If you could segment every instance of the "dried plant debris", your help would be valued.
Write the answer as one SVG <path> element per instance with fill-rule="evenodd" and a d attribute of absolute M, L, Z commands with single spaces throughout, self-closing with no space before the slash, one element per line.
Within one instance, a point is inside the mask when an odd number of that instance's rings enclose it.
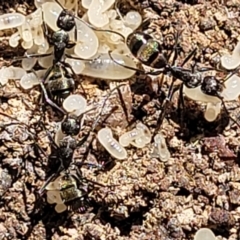
<path fill-rule="evenodd" d="M 114 1 L 58 1 L 68 9 L 79 14 L 83 20 L 76 19 L 74 15 L 66 15 L 57 1 L 29 0 L 8 0 L 0 4 L 0 120 L 0 239 L 65 240 L 186 240 L 199 239 L 235 240 L 240 239 L 240 178 L 239 149 L 240 143 L 239 116 L 239 66 L 240 2 L 232 0 L 226 2 L 218 0 L 202 1 L 153 0 L 145 1 L 134 0 Z M 62 16 L 57 27 L 57 18 L 50 18 L 52 6 Z M 154 38 L 145 46 L 140 38 L 146 38 L 143 32 Z M 157 61 L 147 57 L 154 54 L 150 50 L 155 49 L 160 54 Z M 173 70 L 180 70 L 177 79 L 171 87 Z M 42 28 L 42 21 L 46 21 L 49 40 Z M 77 43 L 74 38 L 74 22 L 77 23 Z M 45 58 L 30 57 L 31 54 L 50 55 Z M 137 36 L 135 32 L 141 22 L 145 22 Z M 134 49 L 137 38 L 140 42 L 141 50 Z M 50 76 L 43 81 L 46 70 L 51 70 Z M 28 56 L 21 62 L 13 58 L 24 56 Z M 120 17 L 114 8 L 114 2 L 119 7 Z M 122 38 L 127 36 L 129 45 L 124 44 Z M 83 25 L 86 18 L 93 27 Z M 183 82 L 183 100 L 179 90 Z M 119 32 L 96 31 L 106 29 Z M 210 71 L 199 71 L 207 66 Z M 185 73 L 182 67 L 174 68 L 184 63 Z M 81 59 L 70 59 L 71 55 Z M 186 58 L 192 52 L 192 59 Z M 181 74 L 189 76 L 188 81 Z M 121 63 L 131 68 L 121 67 Z M 54 67 L 49 69 L 54 60 Z M 169 91 L 172 86 L 173 94 Z"/>

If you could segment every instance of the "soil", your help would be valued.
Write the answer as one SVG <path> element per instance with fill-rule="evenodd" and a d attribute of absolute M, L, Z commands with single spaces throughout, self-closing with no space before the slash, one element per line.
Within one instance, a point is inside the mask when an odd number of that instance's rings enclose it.
<path fill-rule="evenodd" d="M 149 240 L 192 240 L 197 230 L 203 227 L 211 228 L 218 240 L 240 240 L 239 222 L 240 218 L 240 161 L 239 154 L 240 130 L 223 108 L 217 120 L 210 123 L 205 120 L 203 114 L 205 105 L 186 99 L 184 108 L 178 108 L 179 90 L 174 95 L 159 130 L 165 137 L 172 158 L 164 162 L 152 156 L 153 142 L 140 150 L 131 146 L 127 147 L 128 158 L 124 160 L 116 160 L 101 146 L 96 137 L 97 130 L 107 126 L 111 128 L 116 139 L 123 133 L 134 128 L 137 122 L 142 122 L 147 125 L 152 133 L 156 132 L 158 118 L 172 80 L 171 76 L 165 76 L 162 87 L 156 84 L 162 80 L 163 76 L 145 76 L 137 73 L 131 80 L 122 82 L 127 85 L 119 88 L 121 93 L 115 91 L 106 103 L 102 116 L 86 141 L 74 153 L 73 162 L 95 164 L 104 166 L 98 169 L 85 165 L 80 168 L 88 191 L 81 206 L 75 201 L 68 205 L 68 210 L 60 214 L 56 213 L 54 204 L 49 204 L 46 199 L 46 194 L 39 196 L 39 191 L 49 176 L 59 169 L 59 159 L 51 137 L 56 131 L 58 122 L 62 120 L 62 115 L 43 101 L 39 87 L 24 91 L 20 88 L 19 81 L 10 81 L 0 89 L 0 239 L 68 239 Z M 180 65 L 191 51 L 197 48 L 197 54 L 192 61 L 188 61 L 184 67 L 189 68 L 193 62 L 203 66 L 216 68 L 218 76 L 225 77 L 214 64 L 214 54 L 226 50 L 231 52 L 239 41 L 240 25 L 240 0 L 225 1 L 219 0 L 194 0 L 190 1 L 160 0 L 139 1 L 135 0 L 129 4 L 123 3 L 121 7 L 122 12 L 135 8 L 146 18 L 151 18 L 151 23 L 145 31 L 161 42 L 164 51 L 170 53 L 174 46 L 174 36 L 179 32 L 178 47 L 178 56 L 176 64 Z M 98 79 L 92 79 L 81 76 L 87 97 L 88 105 L 98 107 L 102 106 L 105 97 L 117 83 Z M 22 56 L 25 51 L 19 47 L 14 49 L 7 44 L 11 32 L 5 31 L 0 34 L 0 66 L 9 66 L 14 56 Z M 17 11 L 27 15 L 34 10 L 33 1 L 10 0 L 1 4 L 0 9 L 1 14 Z M 87 113 L 78 141 L 87 135 L 98 115 L 99 108 Z M 234 121 L 239 121 L 239 101 L 225 103 L 229 112 Z M 80 85 L 75 93 L 82 93 Z M 178 87 L 180 82 L 176 81 Z"/>

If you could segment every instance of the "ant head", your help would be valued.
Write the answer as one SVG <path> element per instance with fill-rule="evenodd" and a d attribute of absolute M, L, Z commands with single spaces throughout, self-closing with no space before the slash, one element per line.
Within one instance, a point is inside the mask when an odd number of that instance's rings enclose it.
<path fill-rule="evenodd" d="M 74 115 L 68 115 L 63 121 L 61 124 L 61 128 L 63 133 L 67 135 L 74 136 L 78 135 L 81 129 L 81 121 L 82 117 L 80 117 L 80 118 Z"/>
<path fill-rule="evenodd" d="M 75 19 L 73 18 L 75 18 L 72 12 L 65 9 L 60 13 L 60 14 L 57 20 L 57 26 L 61 29 L 65 31 L 70 31 L 74 28 L 75 24 Z"/>
<path fill-rule="evenodd" d="M 220 92 L 222 92 L 223 88 L 223 86 L 222 84 L 216 77 L 212 76 L 207 76 L 205 77 L 204 78 L 201 87 L 201 91 L 206 94 L 211 96 L 215 96 L 218 97 Z"/>

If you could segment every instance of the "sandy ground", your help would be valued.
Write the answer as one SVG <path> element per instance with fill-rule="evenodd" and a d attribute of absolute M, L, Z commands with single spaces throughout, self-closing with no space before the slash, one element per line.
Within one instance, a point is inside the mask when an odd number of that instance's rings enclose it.
<path fill-rule="evenodd" d="M 23 91 L 19 85 L 19 81 L 11 81 L 0 89 L 0 111 L 25 123 L 21 125 L 13 119 L 0 114 L 0 239 L 62 239 L 155 240 L 192 240 L 196 231 L 202 227 L 211 228 L 218 239 L 233 240 L 240 239 L 239 230 L 240 208 L 239 128 L 230 120 L 223 109 L 216 122 L 209 123 L 203 118 L 204 105 L 185 99 L 185 110 L 178 109 L 178 91 L 174 96 L 160 130 L 164 134 L 172 157 L 165 162 L 151 156 L 152 143 L 141 149 L 127 147 L 128 156 L 127 160 L 114 160 L 96 140 L 96 130 L 106 126 L 111 128 L 116 138 L 126 131 L 131 129 L 139 122 L 143 122 L 154 132 L 164 96 L 167 92 L 172 77 L 165 77 L 161 92 L 156 83 L 162 76 L 153 79 L 145 76 L 136 76 L 125 82 L 126 86 L 121 88 L 122 101 L 116 91 L 110 98 L 106 105 L 105 113 L 98 123 L 97 128 L 83 145 L 74 152 L 78 162 L 84 161 L 90 163 L 107 163 L 101 170 L 85 167 L 81 168 L 82 174 L 88 179 L 98 182 L 101 186 L 96 185 L 88 195 L 89 199 L 84 204 L 86 211 L 71 209 L 61 214 L 55 213 L 54 206 L 46 203 L 46 196 L 39 197 L 38 192 L 46 179 L 59 168 L 59 159 L 52 157 L 57 152 L 52 149 L 52 144 L 42 125 L 47 129 L 49 135 L 53 136 L 56 130 L 56 123 L 63 117 L 49 106 L 39 103 L 41 93 L 37 87 L 28 91 Z M 197 46 L 198 53 L 194 60 L 201 66 L 211 66 L 214 54 L 225 49 L 232 51 L 239 39 L 240 25 L 240 0 L 220 1 L 195 1 L 153 0 L 140 3 L 136 0 L 131 5 L 142 11 L 145 18 L 154 18 L 151 27 L 147 31 L 162 43 L 165 49 L 172 49 L 173 41 L 167 41 L 166 36 L 184 28 L 179 41 L 178 65 Z M 103 80 L 83 78 L 89 105 L 101 103 L 108 92 L 109 86 L 115 84 Z M 13 49 L 8 46 L 9 32 L 3 32 L 0 39 L 0 66 L 8 65 L 13 57 L 25 53 L 22 49 Z M 18 11 L 24 13 L 28 13 L 35 9 L 32 1 L 25 2 L 15 0 L 0 5 L 0 13 Z M 87 114 L 79 139 L 87 134 L 97 115 L 97 110 Z M 232 117 L 238 121 L 239 101 L 225 103 Z M 114 108 L 123 102 L 123 106 L 112 112 Z M 80 87 L 76 92 L 82 92 Z"/>

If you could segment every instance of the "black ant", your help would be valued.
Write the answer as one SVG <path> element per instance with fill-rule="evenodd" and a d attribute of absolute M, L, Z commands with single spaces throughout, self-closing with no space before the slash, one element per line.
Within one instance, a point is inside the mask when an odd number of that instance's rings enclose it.
<path fill-rule="evenodd" d="M 50 140 L 52 143 L 53 147 L 56 151 L 57 155 L 53 157 L 59 161 L 60 165 L 56 171 L 49 177 L 39 191 L 40 196 L 43 195 L 46 190 L 47 186 L 57 178 L 61 172 L 64 172 L 65 177 L 71 173 L 71 168 L 74 167 L 73 171 L 77 171 L 74 178 L 77 178 L 78 184 L 80 186 L 82 181 L 86 181 L 91 183 L 95 185 L 107 187 L 105 185 L 86 179 L 82 176 L 80 168 L 84 165 L 90 167 L 99 168 L 97 169 L 103 168 L 103 165 L 98 165 L 89 163 L 81 162 L 77 162 L 73 157 L 74 151 L 78 148 L 82 146 L 86 141 L 90 135 L 90 133 L 94 131 L 102 115 L 102 113 L 107 101 L 113 92 L 125 84 L 121 84 L 114 88 L 110 92 L 106 97 L 101 108 L 101 110 L 98 116 L 94 122 L 92 126 L 90 131 L 79 141 L 76 140 L 75 136 L 78 135 L 81 130 L 81 121 L 83 116 L 86 112 L 80 115 L 79 120 L 75 117 L 69 116 L 65 118 L 61 124 L 62 132 L 70 134 L 61 140 L 59 144 L 56 143 L 50 135 L 48 135 Z M 76 185 L 72 185 L 70 184 L 72 188 L 76 194 L 75 195 L 80 197 L 79 193 L 76 189 Z"/>
<path fill-rule="evenodd" d="M 80 18 L 74 15 L 74 13 L 64 8 L 58 0 L 55 0 L 58 5 L 62 8 L 62 10 L 57 19 L 56 25 L 60 29 L 56 31 L 51 35 L 48 33 L 48 28 L 43 20 L 43 26 L 45 35 L 47 38 L 50 45 L 53 45 L 54 49 L 53 65 L 47 69 L 46 73 L 43 77 L 39 82 L 43 92 L 45 98 L 47 103 L 53 107 L 57 109 L 65 115 L 67 113 L 58 106 L 61 102 L 75 90 L 75 81 L 78 77 L 72 68 L 70 64 L 65 61 L 66 57 L 72 59 L 86 61 L 91 61 L 95 59 L 84 59 L 77 57 L 72 56 L 66 53 L 65 54 L 65 49 L 71 48 L 75 46 L 75 42 L 70 41 L 69 33 L 75 26 L 75 40 L 77 40 L 77 26 L 75 20 L 78 20 L 82 22 L 87 26 L 96 31 L 113 33 L 119 35 L 119 33 L 109 30 L 103 30 L 97 29 Z M 36 58 L 51 56 L 52 53 L 48 53 L 44 54 L 29 54 L 29 55 L 14 59 L 13 62 L 20 60 L 24 58 Z M 84 88 L 81 86 L 84 94 L 86 95 Z M 81 80 L 79 82 L 81 85 Z"/>
<path fill-rule="evenodd" d="M 202 72 L 210 71 L 215 69 L 208 67 L 204 67 L 195 69 L 196 64 L 189 69 L 183 67 L 189 60 L 195 56 L 197 52 L 196 48 L 186 57 L 180 66 L 175 66 L 178 54 L 177 47 L 179 38 L 182 31 L 178 31 L 175 37 L 175 45 L 173 49 L 174 53 L 172 64 L 169 64 L 168 60 L 169 58 L 164 54 L 163 49 L 159 42 L 151 37 L 151 36 L 143 32 L 136 31 L 132 33 L 127 37 L 126 42 L 127 46 L 131 52 L 141 63 L 154 69 L 153 71 L 145 71 L 138 69 L 133 68 L 120 63 L 113 59 L 110 51 L 109 55 L 112 61 L 119 65 L 124 67 L 138 72 L 144 74 L 157 75 L 161 74 L 165 75 L 172 74 L 173 79 L 169 88 L 168 94 L 164 105 L 161 113 L 157 121 L 157 126 L 154 133 L 157 133 L 160 127 L 166 112 L 167 107 L 167 103 L 171 101 L 173 94 L 173 89 L 174 83 L 177 79 L 182 81 L 182 84 L 180 88 L 180 95 L 182 99 L 182 95 L 183 85 L 189 88 L 196 88 L 201 86 L 201 91 L 207 95 L 216 97 L 220 99 L 228 115 L 230 115 L 224 103 L 221 93 L 224 88 L 224 81 L 219 81 L 216 77 L 210 76 L 203 76 Z M 225 79 L 225 81 L 240 69 L 238 68 L 231 73 L 230 76 Z M 229 116 L 236 124 L 237 122 Z M 162 69 L 160 70 L 154 70 L 156 69 Z"/>

